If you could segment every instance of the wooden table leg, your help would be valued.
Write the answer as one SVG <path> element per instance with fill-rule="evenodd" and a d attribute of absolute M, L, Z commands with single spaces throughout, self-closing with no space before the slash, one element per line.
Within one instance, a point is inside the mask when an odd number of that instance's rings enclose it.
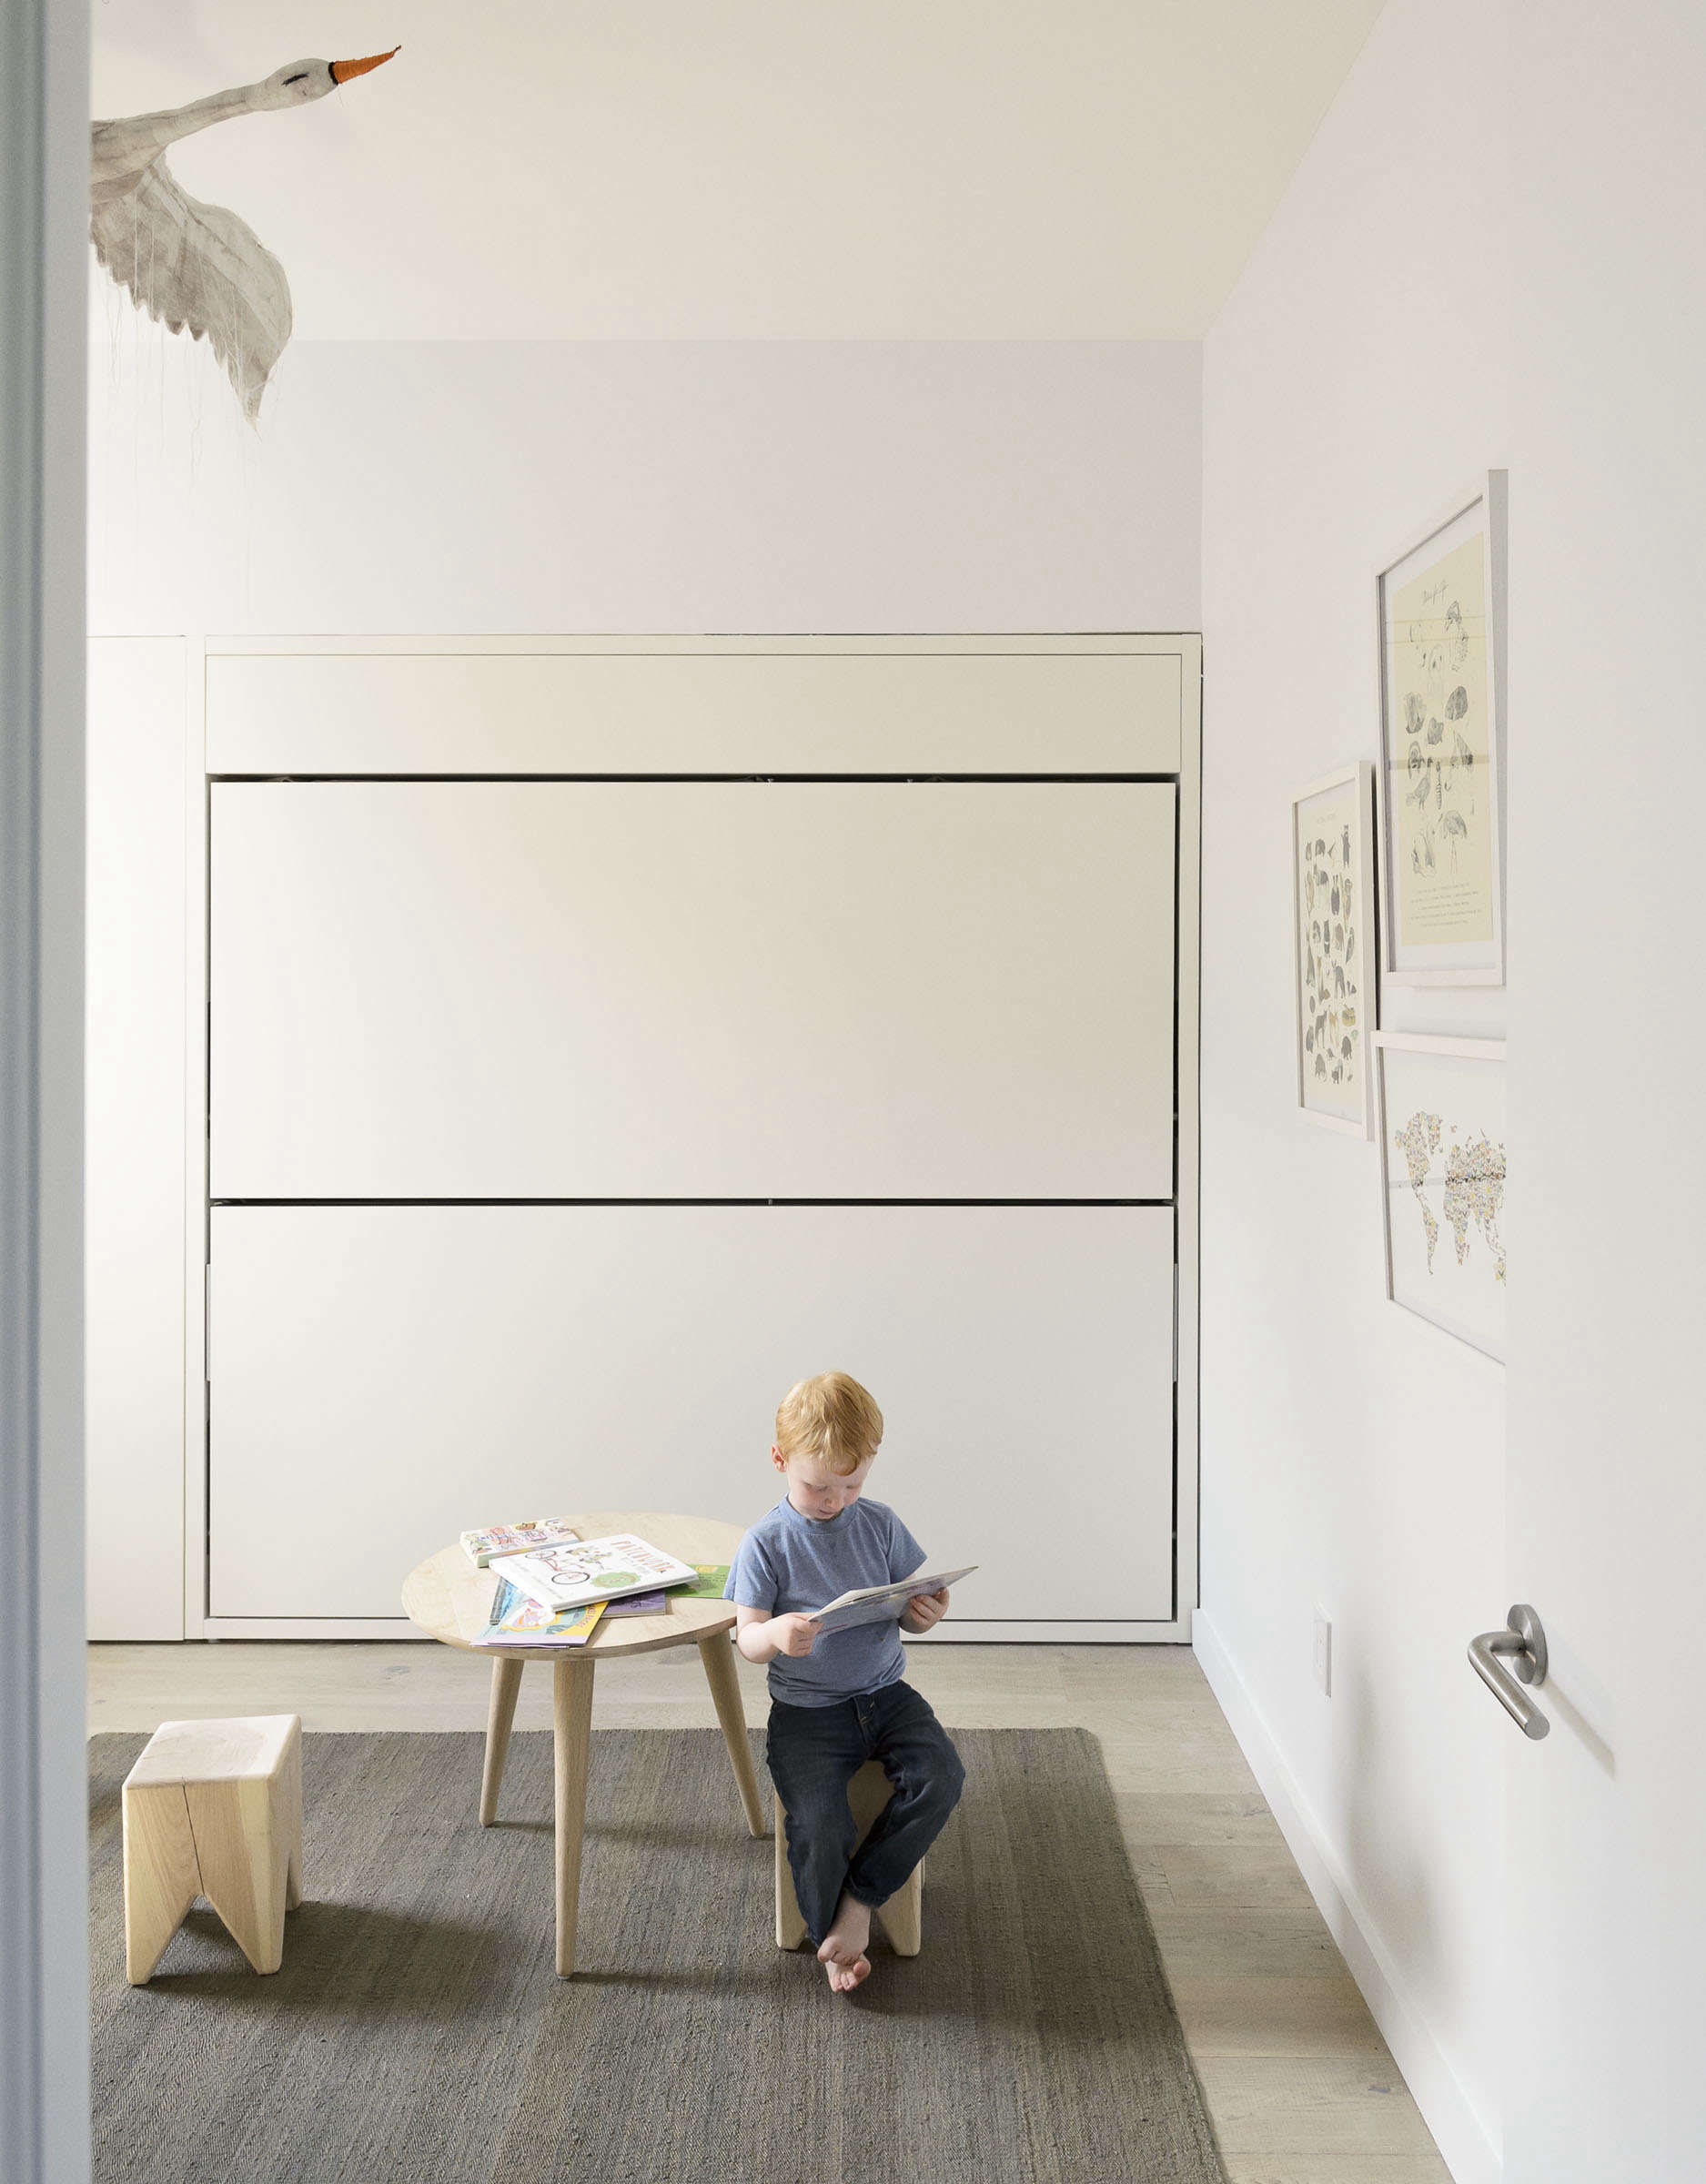
<path fill-rule="evenodd" d="M 500 1792 L 524 1663 L 520 1659 L 499 1657 L 493 1660 L 485 1754 L 479 1816 L 481 1826 L 490 1826 L 495 1823 Z"/>
<path fill-rule="evenodd" d="M 729 1633 L 726 1629 L 707 1633 L 697 1641 L 731 1759 L 750 1833 L 761 1838 L 765 1832 L 759 1788 L 748 1738 L 741 1691 Z"/>
<path fill-rule="evenodd" d="M 559 1654 L 553 1663 L 556 1883 L 556 1969 L 559 1977 L 569 1977 L 574 1969 L 594 1671 L 594 1660 L 584 1654 Z"/>

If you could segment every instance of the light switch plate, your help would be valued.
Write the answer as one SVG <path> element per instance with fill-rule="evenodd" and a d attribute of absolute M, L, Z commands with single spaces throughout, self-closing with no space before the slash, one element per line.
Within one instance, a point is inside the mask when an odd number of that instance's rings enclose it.
<path fill-rule="evenodd" d="M 1314 1612 L 1313 1665 L 1314 1681 L 1324 1695 L 1331 1696 L 1332 1663 L 1332 1623 L 1326 1613 L 1317 1605 Z"/>

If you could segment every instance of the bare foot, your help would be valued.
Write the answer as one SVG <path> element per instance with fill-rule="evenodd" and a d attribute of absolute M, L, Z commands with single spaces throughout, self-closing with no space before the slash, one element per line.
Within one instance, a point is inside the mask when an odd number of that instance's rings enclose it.
<path fill-rule="evenodd" d="M 870 1938 L 871 1908 L 848 1894 L 843 1896 L 833 1926 L 816 1954 L 824 1966 L 832 1991 L 849 1992 L 869 1977 L 872 1967 L 865 1952 Z"/>

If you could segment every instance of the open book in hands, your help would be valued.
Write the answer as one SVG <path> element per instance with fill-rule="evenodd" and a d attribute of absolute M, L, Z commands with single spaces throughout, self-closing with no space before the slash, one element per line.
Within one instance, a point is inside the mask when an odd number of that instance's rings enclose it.
<path fill-rule="evenodd" d="M 821 1634 L 888 1619 L 898 1619 L 911 1601 L 921 1594 L 940 1592 L 974 1572 L 977 1564 L 944 1572 L 921 1572 L 907 1579 L 882 1586 L 847 1592 L 818 1610 L 811 1612 L 811 1619 L 817 1624 Z"/>

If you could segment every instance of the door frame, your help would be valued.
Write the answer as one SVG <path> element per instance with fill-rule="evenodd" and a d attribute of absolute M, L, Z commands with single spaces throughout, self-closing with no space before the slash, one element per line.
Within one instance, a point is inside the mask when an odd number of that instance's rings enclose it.
<path fill-rule="evenodd" d="M 89 2175 L 86 1661 L 83 1639 L 83 1133 L 86 433 L 89 22 L 87 11 L 25 0 L 0 14 L 0 123 L 7 149 L 0 181 L 0 2175 L 10 2184 L 78 2184 Z"/>

